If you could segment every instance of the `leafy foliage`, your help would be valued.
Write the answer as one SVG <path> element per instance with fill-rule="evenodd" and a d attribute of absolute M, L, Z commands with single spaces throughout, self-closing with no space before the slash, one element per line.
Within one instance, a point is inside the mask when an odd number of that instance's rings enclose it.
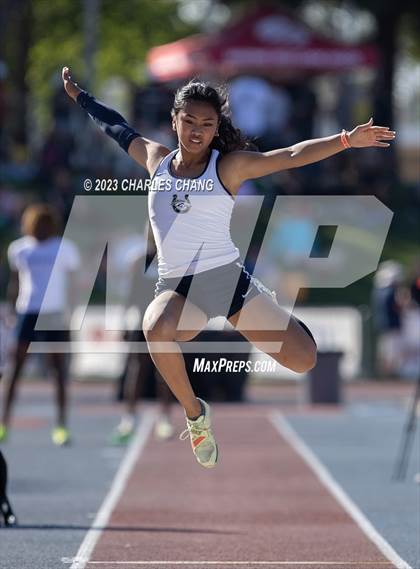
<path fill-rule="evenodd" d="M 98 52 L 98 73 L 100 79 L 104 79 L 110 75 L 116 75 L 129 79 L 135 83 L 141 82 L 143 78 L 145 55 L 151 47 L 166 43 L 183 37 L 197 30 L 183 23 L 177 16 L 175 2 L 170 0 L 132 0 L 128 2 L 116 2 L 112 0 L 102 0 L 103 16 L 100 23 L 100 44 Z"/>
<path fill-rule="evenodd" d="M 111 76 L 117 76 L 132 83 L 138 84 L 144 81 L 144 62 L 147 51 L 153 46 L 176 40 L 197 30 L 185 24 L 177 17 L 176 4 L 173 0 L 135 0 L 116 2 L 112 0 L 101 0 L 98 18 L 96 64 L 97 72 L 95 89 L 103 81 Z M 48 102 L 53 90 L 59 84 L 62 65 L 68 64 L 82 81 L 85 70 L 84 65 L 83 7 L 81 2 L 70 0 L 32 0 L 33 22 L 33 35 L 32 44 L 29 50 L 29 63 L 27 71 L 27 79 L 36 109 L 44 120 L 48 112 Z"/>

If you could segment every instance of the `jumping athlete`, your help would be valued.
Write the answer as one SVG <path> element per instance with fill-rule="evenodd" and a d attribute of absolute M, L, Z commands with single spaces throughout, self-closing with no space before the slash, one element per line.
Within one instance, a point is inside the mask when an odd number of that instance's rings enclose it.
<path fill-rule="evenodd" d="M 178 343 L 191 340 L 204 328 L 211 317 L 222 315 L 251 343 L 294 372 L 307 372 L 316 364 L 316 344 L 307 327 L 279 306 L 271 292 L 245 270 L 239 259 L 239 252 L 231 240 L 229 226 L 235 197 L 244 181 L 320 161 L 351 147 L 387 147 L 396 134 L 387 127 L 374 126 L 372 119 L 348 132 L 301 142 L 289 147 L 261 153 L 251 150 L 251 145 L 231 122 L 227 97 L 223 88 L 194 79 L 176 91 L 172 113 L 172 127 L 178 138 L 178 147 L 172 151 L 160 144 L 144 137 L 129 126 L 121 115 L 98 101 L 71 80 L 69 68 L 64 67 L 62 73 L 65 90 L 131 157 L 148 171 L 155 184 L 150 188 L 148 198 L 150 219 L 158 251 L 158 278 L 154 299 L 147 308 L 143 322 L 143 328 L 154 363 L 185 411 L 187 428 L 180 438 L 190 437 L 192 448 L 198 462 L 208 468 L 215 466 L 218 456 L 218 448 L 212 433 L 209 404 L 195 396 L 186 372 L 184 359 Z M 266 342 L 282 343 L 281 351 L 267 350 Z M 212 190 L 206 195 L 194 190 L 211 186 Z"/>

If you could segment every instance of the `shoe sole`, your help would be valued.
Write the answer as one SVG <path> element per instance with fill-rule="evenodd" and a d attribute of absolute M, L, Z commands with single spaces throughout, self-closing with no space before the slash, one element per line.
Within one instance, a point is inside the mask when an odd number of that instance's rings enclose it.
<path fill-rule="evenodd" d="M 219 455 L 218 451 L 218 447 L 216 444 L 216 455 L 215 462 L 212 464 L 204 464 L 198 461 L 198 458 L 197 461 L 198 463 L 205 468 L 209 468 L 207 469 L 213 468 L 217 465 L 218 459 L 218 455 Z"/>

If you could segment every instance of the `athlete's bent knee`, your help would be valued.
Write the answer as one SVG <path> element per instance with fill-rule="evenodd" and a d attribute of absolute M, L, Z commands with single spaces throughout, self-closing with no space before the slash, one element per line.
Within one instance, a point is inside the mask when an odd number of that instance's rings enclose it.
<path fill-rule="evenodd" d="M 143 325 L 143 329 L 146 340 L 151 342 L 162 341 L 171 341 L 175 339 L 176 333 L 176 326 L 172 319 L 164 315 L 162 315 L 156 318 L 145 318 Z"/>
<path fill-rule="evenodd" d="M 298 357 L 294 358 L 293 363 L 289 367 L 294 371 L 298 373 L 304 373 L 309 371 L 314 368 L 317 362 L 317 350 L 315 345 L 312 341 L 305 349 L 301 351 Z"/>

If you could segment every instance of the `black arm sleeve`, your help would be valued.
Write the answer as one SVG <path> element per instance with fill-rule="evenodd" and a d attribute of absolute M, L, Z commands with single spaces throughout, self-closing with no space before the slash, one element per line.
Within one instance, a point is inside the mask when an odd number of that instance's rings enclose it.
<path fill-rule="evenodd" d="M 103 103 L 97 100 L 86 91 L 82 91 L 77 97 L 77 103 L 88 112 L 90 116 L 106 134 L 113 138 L 127 153 L 130 144 L 133 140 L 141 135 L 129 126 L 122 115 L 107 106 Z"/>

